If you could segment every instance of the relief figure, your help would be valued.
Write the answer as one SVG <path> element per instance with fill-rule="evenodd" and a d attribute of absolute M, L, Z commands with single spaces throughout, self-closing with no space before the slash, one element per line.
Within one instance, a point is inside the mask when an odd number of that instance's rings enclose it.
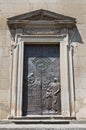
<path fill-rule="evenodd" d="M 47 110 L 51 110 L 53 113 L 54 111 L 57 112 L 58 110 L 59 101 L 60 87 L 60 83 L 58 78 L 54 78 L 54 81 L 49 84 L 47 91 L 44 97 L 45 101 L 45 106 Z"/>
<path fill-rule="evenodd" d="M 28 76 L 28 86 L 35 87 L 40 86 L 40 82 L 39 78 L 34 75 L 34 73 L 30 73 Z"/>

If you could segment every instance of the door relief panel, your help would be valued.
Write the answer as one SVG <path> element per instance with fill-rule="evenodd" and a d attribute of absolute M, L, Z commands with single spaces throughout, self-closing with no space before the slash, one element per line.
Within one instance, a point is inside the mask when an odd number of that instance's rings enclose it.
<path fill-rule="evenodd" d="M 60 59 L 59 46 L 55 45 L 29 45 L 27 46 L 26 44 L 25 48 L 24 61 L 24 80 L 23 85 L 24 83 L 23 92 L 23 114 L 26 115 L 40 115 L 47 114 L 45 115 L 55 114 L 60 115 L 61 113 L 61 108 L 60 85 Z"/>

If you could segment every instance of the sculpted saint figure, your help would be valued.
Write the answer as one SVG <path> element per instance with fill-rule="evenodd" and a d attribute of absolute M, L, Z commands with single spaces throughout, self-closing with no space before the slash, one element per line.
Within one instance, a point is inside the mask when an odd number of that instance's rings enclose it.
<path fill-rule="evenodd" d="M 54 81 L 50 83 L 46 93 L 45 96 L 45 106 L 47 110 L 51 110 L 57 112 L 58 110 L 59 100 L 60 86 L 59 79 L 58 78 L 54 78 Z"/>
<path fill-rule="evenodd" d="M 40 84 L 40 79 L 39 81 L 38 77 L 35 76 L 34 73 L 30 73 L 28 76 L 28 86 L 33 88 L 38 86 L 39 88 Z"/>

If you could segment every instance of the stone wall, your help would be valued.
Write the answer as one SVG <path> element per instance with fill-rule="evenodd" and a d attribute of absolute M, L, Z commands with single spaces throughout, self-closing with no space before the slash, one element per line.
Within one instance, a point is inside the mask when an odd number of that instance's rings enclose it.
<path fill-rule="evenodd" d="M 76 43 L 77 47 L 75 48 L 74 59 L 74 63 L 75 81 L 75 95 L 76 113 L 77 119 L 84 118 L 86 119 L 86 110 L 85 112 L 86 106 L 86 86 L 85 88 L 86 80 L 86 0 L 74 0 L 76 1 L 70 0 L 0 0 L 0 117 L 1 119 L 6 118 L 9 114 L 10 105 L 10 101 L 11 77 L 11 63 L 12 65 L 11 58 L 11 35 L 8 28 L 7 23 L 7 18 L 11 17 L 28 12 L 35 10 L 41 9 L 45 9 L 61 14 L 73 17 L 77 19 L 77 27 L 82 38 L 83 43 Z"/>

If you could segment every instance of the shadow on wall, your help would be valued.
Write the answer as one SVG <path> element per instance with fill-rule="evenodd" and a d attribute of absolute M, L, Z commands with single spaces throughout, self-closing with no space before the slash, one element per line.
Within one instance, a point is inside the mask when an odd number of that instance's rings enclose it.
<path fill-rule="evenodd" d="M 70 43 L 74 42 L 77 43 L 81 43 L 82 45 L 83 41 L 82 38 L 76 25 L 75 26 L 74 28 L 69 30 L 69 41 Z"/>

